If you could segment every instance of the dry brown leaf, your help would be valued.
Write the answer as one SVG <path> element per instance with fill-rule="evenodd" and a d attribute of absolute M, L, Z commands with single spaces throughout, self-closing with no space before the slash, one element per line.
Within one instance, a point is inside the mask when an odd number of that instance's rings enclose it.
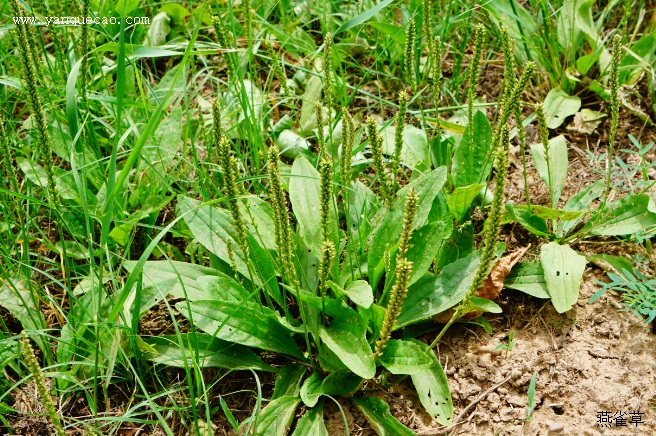
<path fill-rule="evenodd" d="M 503 287 L 505 279 L 513 267 L 522 257 L 531 245 L 519 249 L 508 255 L 499 259 L 493 267 L 490 273 L 476 293 L 477 297 L 483 298 L 489 300 L 495 300 L 499 295 Z M 453 315 L 455 309 L 450 309 L 434 316 L 434 321 L 440 323 L 447 323 Z M 463 319 L 468 320 L 473 319 L 481 315 L 484 312 L 474 312 L 464 315 Z"/>

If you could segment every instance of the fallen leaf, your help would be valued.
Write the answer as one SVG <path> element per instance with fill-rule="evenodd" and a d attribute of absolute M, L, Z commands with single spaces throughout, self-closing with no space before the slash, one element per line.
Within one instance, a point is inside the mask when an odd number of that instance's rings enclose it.
<path fill-rule="evenodd" d="M 574 115 L 573 122 L 567 126 L 567 130 L 576 132 L 585 135 L 591 135 L 599 125 L 604 117 L 608 116 L 602 112 L 583 109 Z"/>
<path fill-rule="evenodd" d="M 490 273 L 476 293 L 477 297 L 489 300 L 493 300 L 497 298 L 504 286 L 504 281 L 506 277 L 510 272 L 513 267 L 522 257 L 531 245 L 519 249 L 508 255 L 499 259 L 493 267 Z M 450 309 L 434 316 L 434 321 L 440 323 L 447 323 L 453 315 L 455 309 Z M 462 317 L 463 320 L 470 320 L 476 318 L 482 314 L 482 312 L 471 312 Z"/>

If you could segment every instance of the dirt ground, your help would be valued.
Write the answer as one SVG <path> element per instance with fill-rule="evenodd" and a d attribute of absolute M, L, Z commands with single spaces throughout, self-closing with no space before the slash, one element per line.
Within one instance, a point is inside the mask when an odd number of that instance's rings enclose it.
<path fill-rule="evenodd" d="M 593 281 L 603 276 L 601 270 L 594 269 L 587 272 L 578 303 L 569 313 L 559 315 L 551 305 L 514 291 L 505 290 L 500 301 L 505 313 L 491 321 L 495 333 L 490 337 L 480 328 L 463 325 L 456 326 L 448 333 L 437 353 L 446 371 L 454 402 L 455 412 L 454 425 L 446 432 L 431 424 L 410 384 L 399 384 L 380 396 L 390 404 L 392 414 L 419 435 L 587 435 L 656 435 L 656 335 L 652 334 L 650 328 L 631 313 L 619 312 L 619 297 L 609 293 L 593 304 L 587 304 L 588 298 L 600 287 Z M 357 411 L 350 407 L 346 412 L 352 435 L 375 435 L 373 431 Z M 336 407 L 326 406 L 326 418 L 330 436 L 345 434 L 342 416 Z M 534 400 L 535 406 L 531 422 L 527 422 L 527 393 L 531 377 L 535 371 L 537 376 Z M 506 357 L 503 351 L 494 349 L 505 341 L 512 330 L 516 344 Z M 642 422 L 631 423 L 639 415 Z"/>

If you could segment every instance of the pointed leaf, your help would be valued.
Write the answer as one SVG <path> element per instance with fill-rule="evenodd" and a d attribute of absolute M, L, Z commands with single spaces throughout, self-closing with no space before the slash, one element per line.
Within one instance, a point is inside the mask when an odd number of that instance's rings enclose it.
<path fill-rule="evenodd" d="M 242 303 L 223 301 L 197 301 L 195 302 L 181 302 L 176 305 L 176 309 L 184 316 L 193 320 L 195 325 L 201 330 L 224 340 L 279 353 L 290 355 L 300 359 L 306 360 L 287 329 L 281 325 L 273 311 L 264 308 L 260 304 L 248 302 Z M 191 314 L 187 309 L 189 303 Z"/>
<path fill-rule="evenodd" d="M 471 208 L 473 202 L 480 193 L 484 185 L 480 184 L 472 184 L 472 185 L 461 187 L 457 187 L 450 195 L 448 199 L 448 205 L 453 217 L 457 222 L 461 222 L 465 217 Z"/>
<path fill-rule="evenodd" d="M 452 162 L 452 172 L 453 182 L 456 187 L 460 187 L 485 182 L 490 174 L 492 166 L 492 154 L 491 150 L 492 130 L 484 112 L 480 111 L 476 111 L 473 118 L 467 127 L 455 149 Z M 473 135 L 470 133 L 473 128 Z"/>
<path fill-rule="evenodd" d="M 315 406 L 323 393 L 322 386 L 323 378 L 320 373 L 315 371 L 312 375 L 305 380 L 300 390 L 300 396 L 303 402 L 306 406 L 311 408 Z"/>
<path fill-rule="evenodd" d="M 287 436 L 287 433 L 292 423 L 295 413 L 297 407 L 301 401 L 300 398 L 291 396 L 284 396 L 270 402 L 262 411 L 259 417 L 259 422 L 256 431 L 257 436 Z"/>
<path fill-rule="evenodd" d="M 274 391 L 271 398 L 273 400 L 285 396 L 299 396 L 300 385 L 304 375 L 307 371 L 307 367 L 300 365 L 288 365 L 281 368 L 280 369 L 276 377 Z"/>
<path fill-rule="evenodd" d="M 549 140 L 549 167 L 547 165 L 544 146 L 540 144 L 531 145 L 531 152 L 535 167 L 544 183 L 549 187 L 552 204 L 557 205 L 566 182 L 568 166 L 567 143 L 564 136 L 560 135 Z"/>
<path fill-rule="evenodd" d="M 513 268 L 504 281 L 504 285 L 508 288 L 515 289 L 538 298 L 550 298 L 546 285 L 546 281 L 544 277 L 544 273 L 540 262 L 523 262 L 518 264 Z"/>
<path fill-rule="evenodd" d="M 356 280 L 349 283 L 344 291 L 349 298 L 356 304 L 366 309 L 370 307 L 374 300 L 372 288 L 368 282 L 363 280 Z"/>
<path fill-rule="evenodd" d="M 373 353 L 366 339 L 367 321 L 359 314 L 346 306 L 332 321 L 327 328 L 321 327 L 320 332 L 320 336 L 322 340 L 340 359 L 352 372 L 363 378 L 368 379 L 373 378 L 375 374 L 375 365 L 373 357 Z"/>
<path fill-rule="evenodd" d="M 453 404 L 447 379 L 442 366 L 432 350 L 429 350 L 428 345 L 418 340 L 411 340 L 411 342 L 417 345 L 420 349 L 422 354 L 428 356 L 431 362 L 431 366 L 424 368 L 423 365 L 421 371 L 411 376 L 418 395 L 423 406 L 432 418 L 436 420 L 440 425 L 450 425 L 453 415 Z"/>
<path fill-rule="evenodd" d="M 412 169 L 416 168 L 420 170 L 424 170 L 430 168 L 430 154 L 426 132 L 412 125 L 405 125 L 403 133 L 403 142 L 401 156 L 401 161 Z M 382 131 L 383 141 L 383 150 L 386 155 L 394 155 L 396 125 L 389 125 Z"/>
<path fill-rule="evenodd" d="M 239 239 L 238 232 L 228 211 L 211 206 L 202 206 L 200 202 L 184 196 L 178 196 L 178 203 L 179 213 L 184 216 L 184 220 L 194 235 L 204 247 L 229 265 L 233 264 L 228 251 L 228 240 L 234 253 L 234 263 L 238 272 L 247 279 L 251 277 L 246 262 L 247 258 L 240 248 L 238 243 Z M 256 284 L 264 285 L 269 294 L 281 305 L 282 300 L 278 286 L 274 267 L 268 252 L 262 248 L 252 235 L 248 234 L 248 240 L 251 251 L 251 255 L 259 274 L 255 275 Z"/>
<path fill-rule="evenodd" d="M 438 194 L 446 180 L 446 167 L 441 167 L 421 176 L 403 188 L 398 192 L 391 210 L 387 213 L 375 229 L 368 255 L 369 274 L 371 278 L 370 282 L 374 288 L 384 271 L 383 259 L 385 250 L 398 244 L 402 229 L 405 200 L 410 189 L 414 189 L 418 197 L 418 206 L 413 227 L 415 229 L 424 225 L 428 217 L 434 199 Z"/>
<path fill-rule="evenodd" d="M 306 410 L 305 414 L 300 418 L 294 431 L 292 436 L 330 436 L 325 425 L 323 415 L 323 401 L 322 401 L 311 409 Z"/>
<path fill-rule="evenodd" d="M 589 208 L 593 201 L 600 197 L 604 193 L 605 187 L 605 180 L 600 180 L 589 185 L 577 193 L 568 200 L 563 207 L 564 211 L 584 212 Z M 579 217 L 573 220 L 559 223 L 562 234 L 567 235 L 580 222 L 584 215 L 582 212 Z"/>
<path fill-rule="evenodd" d="M 566 118 L 566 117 L 571 116 L 578 112 L 581 106 L 581 99 L 577 96 L 570 96 L 559 87 L 551 90 L 545 99 L 544 104 L 544 108 L 546 119 L 546 124 L 549 129 L 555 129 L 562 125 Z"/>
<path fill-rule="evenodd" d="M 451 308 L 462 300 L 471 285 L 477 268 L 480 263 L 480 251 L 475 251 L 468 256 L 458 260 L 446 266 L 438 277 L 431 274 L 426 274 L 409 289 L 408 295 L 397 321 L 397 328 L 429 319 L 435 315 Z"/>
<path fill-rule="evenodd" d="M 602 216 L 602 218 L 595 222 L 588 222 L 591 226 L 590 234 L 604 236 L 618 236 L 644 232 L 648 229 L 653 229 L 656 225 L 656 205 L 653 199 L 649 195 L 643 194 L 638 194 L 625 197 L 621 200 L 607 213 Z"/>
<path fill-rule="evenodd" d="M 412 436 L 416 434 L 406 427 L 391 415 L 388 405 L 381 399 L 377 397 L 365 397 L 361 398 L 353 398 L 351 399 L 356 406 L 363 414 L 368 421 L 379 436 Z"/>
<path fill-rule="evenodd" d="M 567 245 L 560 245 L 554 242 L 542 246 L 540 258 L 548 291 L 554 306 L 559 313 L 563 313 L 571 309 L 578 299 L 579 292 L 586 263 L 585 257 L 577 253 Z"/>
<path fill-rule="evenodd" d="M 300 230 L 300 235 L 311 250 L 312 254 L 320 258 L 321 254 L 322 239 L 320 201 L 320 190 L 319 173 L 306 158 L 301 156 L 294 161 L 291 176 L 289 180 L 289 194 L 294 214 L 299 224 Z M 331 215 L 330 226 L 331 241 L 336 242 L 338 237 L 337 228 L 337 220 Z"/>
<path fill-rule="evenodd" d="M 38 301 L 34 295 L 27 286 L 25 281 L 15 277 L 5 278 L 3 276 L 4 281 L 0 283 L 0 305 L 8 311 L 20 322 L 24 329 L 33 330 L 40 330 L 46 328 L 45 320 L 38 306 Z"/>
<path fill-rule="evenodd" d="M 235 370 L 246 370 L 250 369 L 271 372 L 276 369 L 264 363 L 247 347 L 215 338 L 205 334 L 196 334 L 194 338 L 190 332 L 179 335 L 170 335 L 144 338 L 145 343 L 151 346 L 156 353 L 146 353 L 148 359 L 156 363 L 177 367 L 193 366 L 196 361 L 201 368 L 215 367 Z"/>
<path fill-rule="evenodd" d="M 378 362 L 393 374 L 406 374 L 408 375 L 417 374 L 427 370 L 431 366 L 432 362 L 428 354 L 424 353 L 419 345 L 413 342 L 401 340 L 389 340 L 386 344 L 383 353 Z"/>

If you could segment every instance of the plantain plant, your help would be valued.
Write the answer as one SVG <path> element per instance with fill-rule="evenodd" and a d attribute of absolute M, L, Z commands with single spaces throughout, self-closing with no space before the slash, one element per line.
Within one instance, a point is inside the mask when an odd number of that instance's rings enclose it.
<path fill-rule="evenodd" d="M 246 175 L 239 169 L 230 139 L 226 137 L 216 104 L 213 136 L 223 179 L 222 198 L 204 203 L 182 194 L 177 197 L 177 219 L 210 255 L 210 267 L 170 260 L 127 262 L 128 283 L 140 282 L 140 288 L 127 289 L 126 301 L 135 301 L 139 289 L 137 310 L 129 310 L 136 317 L 171 295 L 179 299 L 174 308 L 194 326 L 189 334 L 140 338 L 149 347 L 145 356 L 156 363 L 187 367 L 213 367 L 275 371 L 250 349 L 255 349 L 286 356 L 286 363 L 279 369 L 275 391 L 268 405 L 241 425 L 258 434 L 286 434 L 301 403 L 307 408 L 292 434 L 326 434 L 321 411 L 326 400 L 338 396 L 348 397 L 374 425 L 399 435 L 414 433 L 390 416 L 388 407 L 381 399 L 366 395 L 364 387 L 386 386 L 386 373 L 411 378 L 425 411 L 440 425 L 449 425 L 454 412 L 446 375 L 432 348 L 452 324 L 471 312 L 501 311 L 495 303 L 478 297 L 477 292 L 503 249 L 497 242 L 502 219 L 509 141 L 508 117 L 516 113 L 519 97 L 534 68 L 530 63 L 509 92 L 500 118 L 479 158 L 491 161 L 482 171 L 474 161 L 450 168 L 441 166 L 413 172 L 406 184 L 402 180 L 408 96 L 402 92 L 388 160 L 385 151 L 385 132 L 371 116 L 359 127 L 346 109 L 335 114 L 344 125 L 338 148 L 326 134 L 323 105 L 315 104 L 318 153 L 298 153 L 289 162 L 274 143 L 267 149 L 266 170 L 268 201 L 250 194 L 239 185 Z M 460 220 L 471 207 L 471 199 L 459 200 L 462 190 L 478 195 L 495 168 L 497 178 L 481 249 L 448 259 L 449 244 Z M 430 346 L 416 339 L 408 326 L 425 322 L 455 306 L 455 314 Z M 375 177 L 370 181 L 351 167 L 353 151 L 369 145 Z M 477 114 L 455 150 L 454 159 L 474 151 L 472 136 L 477 137 L 475 122 L 489 123 Z M 449 172 L 459 184 L 455 190 L 446 187 Z"/>
<path fill-rule="evenodd" d="M 535 168 L 548 190 L 550 199 L 549 206 L 507 204 L 507 220 L 517 222 L 530 232 L 549 241 L 541 246 L 540 261 L 520 264 L 510 276 L 506 285 L 538 297 L 551 299 L 557 311 L 561 313 L 570 309 L 577 301 L 587 260 L 585 256 L 575 251 L 571 246 L 589 237 L 624 237 L 639 234 L 647 236 L 655 234 L 656 214 L 652 205 L 653 201 L 647 193 L 635 193 L 609 201 L 612 188 L 613 154 L 618 123 L 619 97 L 619 80 L 621 56 L 621 34 L 613 37 L 613 55 L 611 61 L 609 83 L 611 121 L 607 170 L 604 178 L 588 185 L 570 198 L 559 208 L 560 199 L 567 180 L 568 166 L 567 141 L 563 134 L 550 139 L 547 119 L 543 105 L 536 105 L 536 113 L 541 141 L 530 148 Z"/>

